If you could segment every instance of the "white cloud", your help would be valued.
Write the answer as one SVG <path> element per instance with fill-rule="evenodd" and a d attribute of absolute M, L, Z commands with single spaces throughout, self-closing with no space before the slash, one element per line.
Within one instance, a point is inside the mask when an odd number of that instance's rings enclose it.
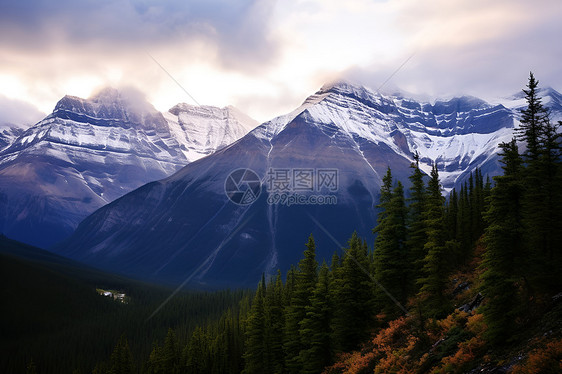
<path fill-rule="evenodd" d="M 26 128 L 41 120 L 46 115 L 32 105 L 23 101 L 11 99 L 4 96 L 0 95 L 0 126 L 4 126 L 8 125 L 20 128 Z"/>
<path fill-rule="evenodd" d="M 410 55 L 415 55 L 388 83 L 418 93 L 427 92 L 437 96 L 466 93 L 482 96 L 507 95 L 524 85 L 529 70 L 533 70 L 543 84 L 562 89 L 562 44 L 558 39 L 562 32 L 562 8 L 557 0 L 500 0 L 493 2 L 481 0 L 435 0 L 421 2 L 417 0 L 350 0 L 346 1 L 318 0 L 239 0 L 156 1 L 98 0 L 50 2 L 23 0 L 19 2 L 3 2 L 0 14 L 0 32 L 11 37 L 1 39 L 0 80 L 1 93 L 11 98 L 25 100 L 48 112 L 64 94 L 87 96 L 97 87 L 108 84 L 137 86 L 161 111 L 190 98 L 147 56 L 147 51 L 202 104 L 222 105 L 233 104 L 262 121 L 291 110 L 324 83 L 342 75 L 377 89 Z"/>

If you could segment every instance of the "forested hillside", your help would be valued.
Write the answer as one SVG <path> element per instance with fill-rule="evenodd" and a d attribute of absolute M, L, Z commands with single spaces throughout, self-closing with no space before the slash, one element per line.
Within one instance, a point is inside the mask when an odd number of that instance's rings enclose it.
<path fill-rule="evenodd" d="M 130 347 L 137 360 L 131 362 L 136 368 L 143 366 L 140 358 L 149 355 L 153 342 L 164 339 L 169 328 L 173 327 L 180 338 L 186 339 L 197 326 L 218 319 L 230 306 L 238 304 L 241 299 L 248 299 L 246 291 L 221 291 L 212 293 L 199 291 L 181 291 L 156 314 L 149 318 L 173 291 L 166 287 L 149 284 L 106 273 L 27 245 L 0 236 L 0 293 L 2 300 L 0 326 L 0 372 L 5 373 L 90 373 L 97 363 L 107 358 L 122 335 L 135 342 Z M 115 290 L 126 294 L 126 303 L 97 294 L 97 288 Z M 36 369 L 27 370 L 28 366 Z"/>

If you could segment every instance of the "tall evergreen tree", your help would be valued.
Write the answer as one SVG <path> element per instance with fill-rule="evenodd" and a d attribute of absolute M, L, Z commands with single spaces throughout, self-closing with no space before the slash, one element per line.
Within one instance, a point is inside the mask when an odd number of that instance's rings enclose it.
<path fill-rule="evenodd" d="M 409 263 L 408 253 L 406 245 L 406 227 L 407 209 L 405 203 L 403 185 L 398 181 L 397 187 L 393 190 L 387 203 L 378 205 L 384 209 L 383 218 L 378 220 L 378 225 L 373 231 L 378 234 L 375 242 L 374 261 L 374 278 L 403 305 L 408 297 Z M 377 288 L 375 292 L 377 304 L 389 317 L 397 316 L 401 311 L 388 297 L 385 292 Z M 383 186 L 380 191 L 383 196 L 383 190 L 387 186 Z M 387 175 L 391 176 L 390 169 Z"/>
<path fill-rule="evenodd" d="M 281 273 L 279 269 L 276 276 L 272 278 L 266 290 L 265 303 L 265 323 L 266 335 L 265 342 L 267 343 L 266 352 L 266 362 L 270 364 L 266 372 L 273 373 L 281 373 L 284 369 L 284 353 L 283 348 L 285 319 L 284 317 L 283 286 Z"/>
<path fill-rule="evenodd" d="M 561 216 L 559 206 L 562 201 L 562 183 L 560 177 L 560 135 L 556 126 L 551 123 L 547 109 L 542 105 L 538 90 L 538 82 L 531 72 L 525 95 L 527 106 L 522 112 L 521 124 L 519 134 L 521 140 L 525 141 L 526 149 L 524 160 L 526 164 L 526 170 L 523 176 L 525 192 L 523 196 L 523 221 L 526 231 L 525 238 L 528 248 L 534 251 L 536 273 L 533 278 L 543 284 L 553 286 L 553 291 L 560 278 L 555 268 L 562 265 L 562 257 L 560 249 L 562 245 L 562 228 L 560 224 Z"/>
<path fill-rule="evenodd" d="M 290 305 L 293 292 L 295 288 L 296 280 L 296 275 L 297 271 L 294 265 L 291 265 L 287 273 L 285 285 L 283 292 L 283 305 L 286 306 Z"/>
<path fill-rule="evenodd" d="M 423 277 L 418 280 L 421 287 L 420 291 L 422 296 L 425 314 L 433 317 L 443 315 L 448 309 L 449 302 L 444 293 L 446 286 L 447 278 L 451 256 L 457 249 L 453 241 L 447 242 L 444 221 L 444 199 L 442 195 L 438 172 L 436 165 L 434 164 L 432 169 L 431 176 L 427 186 L 428 194 L 424 219 L 427 230 L 427 241 L 424 248 L 427 254 L 424 259 Z"/>
<path fill-rule="evenodd" d="M 265 347 L 265 340 L 266 336 L 265 327 L 265 296 L 266 288 L 265 279 L 262 275 L 262 279 L 260 282 L 252 303 L 252 306 L 248 317 L 246 329 L 246 340 L 244 358 L 245 364 L 243 374 L 262 373 L 266 372 L 267 367 Z"/>
<path fill-rule="evenodd" d="M 180 348 L 174 331 L 170 328 L 168 332 L 164 342 L 164 346 L 161 352 L 162 356 L 162 360 L 161 358 L 163 372 L 173 374 L 180 372 Z"/>
<path fill-rule="evenodd" d="M 369 336 L 373 323 L 374 310 L 373 305 L 373 283 L 369 271 L 370 267 L 367 244 L 359 239 L 355 232 L 348 242 L 348 246 L 343 255 L 342 264 L 338 267 L 335 275 L 331 293 L 334 307 L 334 313 L 331 323 L 333 348 L 335 353 L 350 351 L 356 348 L 360 342 Z"/>
<path fill-rule="evenodd" d="M 387 215 L 388 210 L 388 206 L 390 203 L 392 196 L 392 186 L 393 180 L 391 170 L 389 166 L 385 175 L 382 180 L 382 183 L 380 191 L 380 196 L 379 203 L 377 206 L 380 210 L 377 216 L 377 222 L 379 223 L 384 220 Z"/>
<path fill-rule="evenodd" d="M 457 228 L 458 212 L 459 208 L 458 207 L 458 196 L 457 192 L 455 188 L 453 188 L 449 196 L 449 199 L 446 205 L 445 219 L 447 231 L 447 239 L 450 240 L 457 239 Z"/>
<path fill-rule="evenodd" d="M 409 211 L 407 225 L 407 234 L 406 247 L 408 248 L 411 280 L 407 283 L 411 289 L 410 293 L 415 293 L 420 289 L 415 281 L 422 276 L 423 263 L 426 253 L 424 247 L 427 237 L 425 222 L 423 218 L 425 213 L 426 199 L 426 191 L 423 178 L 425 176 L 419 167 L 419 156 L 416 152 L 414 156 L 415 162 L 410 166 L 413 170 L 409 178 L 411 182 L 409 205 Z"/>
<path fill-rule="evenodd" d="M 527 103 L 527 107 L 521 110 L 520 128 L 518 130 L 518 135 L 519 139 L 525 142 L 527 147 L 525 152 L 526 160 L 530 162 L 538 160 L 540 156 L 541 140 L 542 127 L 546 118 L 548 117 L 546 108 L 542 104 L 541 99 L 538 93 L 538 79 L 537 81 L 531 71 L 526 89 L 523 89 Z"/>
<path fill-rule="evenodd" d="M 184 356 L 185 360 L 185 366 L 188 372 L 199 373 L 209 371 L 208 363 L 206 359 L 207 355 L 207 337 L 204 331 L 201 327 L 197 327 L 193 332 L 186 347 Z M 158 351 L 159 347 L 155 347 L 152 352 L 149 359 L 149 368 L 155 368 L 149 371 L 151 373 L 160 373 L 164 374 L 165 373 L 154 369 L 162 367 L 159 362 L 159 355 Z"/>
<path fill-rule="evenodd" d="M 312 235 L 310 235 L 304 254 L 304 258 L 298 263 L 298 269 L 295 274 L 295 283 L 291 298 L 290 303 L 285 310 L 285 338 L 284 347 L 286 368 L 289 373 L 298 373 L 302 368 L 302 362 L 300 358 L 300 352 L 307 347 L 306 343 L 301 339 L 300 332 L 300 323 L 306 316 L 306 308 L 310 306 L 310 302 L 317 280 L 318 263 L 315 256 L 315 244 Z"/>
<path fill-rule="evenodd" d="M 456 240 L 459 244 L 460 249 L 460 253 L 469 253 L 472 245 L 472 231 L 471 206 L 469 198 L 469 184 L 465 181 L 461 188 L 458 198 L 457 223 L 456 236 Z"/>
<path fill-rule="evenodd" d="M 122 335 L 119 341 L 113 351 L 110 358 L 110 367 L 109 374 L 129 374 L 133 373 L 133 361 L 132 356 L 127 339 Z"/>
<path fill-rule="evenodd" d="M 520 313 L 521 299 L 522 295 L 520 290 L 525 284 L 524 279 L 525 269 L 527 262 L 523 238 L 524 234 L 522 219 L 522 198 L 523 194 L 522 177 L 522 162 L 515 139 L 508 143 L 500 144 L 504 174 L 495 178 L 496 185 L 492 190 L 490 207 L 485 217 L 488 223 L 485 240 L 487 249 L 484 255 L 483 267 L 485 271 L 482 276 L 482 291 L 488 302 L 483 307 L 484 317 L 488 325 L 487 338 L 496 344 L 512 336 L 517 327 L 515 322 Z"/>
<path fill-rule="evenodd" d="M 318 281 L 313 293 L 310 306 L 306 307 L 306 318 L 300 322 L 300 331 L 301 339 L 307 343 L 307 348 L 301 351 L 300 356 L 303 364 L 302 373 L 312 374 L 322 372 L 322 369 L 332 362 L 332 346 L 330 336 L 330 323 L 333 310 L 330 298 L 330 279 L 329 268 L 324 262 L 319 271 Z"/>
<path fill-rule="evenodd" d="M 562 120 L 555 126 L 547 119 L 544 125 L 542 135 L 542 152 L 539 161 L 539 166 L 543 189 L 543 195 L 542 206 L 543 212 L 542 225 L 542 240 L 538 241 L 542 243 L 543 251 L 546 262 L 546 272 L 549 276 L 545 280 L 548 287 L 555 291 L 562 282 L 562 275 L 559 269 L 562 268 L 562 211 L 560 208 L 562 205 L 562 136 L 559 130 L 562 126 Z"/>
<path fill-rule="evenodd" d="M 341 259 L 337 252 L 338 251 L 335 251 L 332 257 L 330 267 L 330 273 L 332 277 L 332 281 L 333 280 L 333 276 L 341 265 Z"/>

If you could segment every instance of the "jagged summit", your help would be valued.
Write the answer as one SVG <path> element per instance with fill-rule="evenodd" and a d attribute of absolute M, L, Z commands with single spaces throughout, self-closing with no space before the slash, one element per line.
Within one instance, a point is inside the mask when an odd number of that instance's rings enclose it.
<path fill-rule="evenodd" d="M 369 101 L 373 103 L 379 103 L 383 100 L 394 96 L 391 95 L 383 94 L 372 90 L 364 86 L 357 84 L 344 80 L 338 80 L 333 82 L 323 85 L 317 93 L 317 94 L 332 93 L 338 95 L 343 95 L 353 97 L 361 101 Z"/>
<path fill-rule="evenodd" d="M 165 132 L 167 126 L 163 117 L 147 100 L 141 92 L 133 88 L 116 89 L 111 87 L 106 87 L 86 99 L 68 95 L 63 97 L 56 105 L 52 115 L 64 119 L 71 119 L 86 122 L 95 122 L 99 125 L 104 126 L 118 126 L 126 128 L 133 126 Z M 86 116 L 83 118 L 78 118 L 81 116 Z"/>
<path fill-rule="evenodd" d="M 162 114 L 153 107 L 139 91 L 128 88 L 118 89 L 107 87 L 85 99 L 68 95 L 59 100 L 53 112 L 38 123 L 17 136 L 9 145 L 3 145 L 0 133 L 0 199 L 0 230 L 13 238 L 44 247 L 48 246 L 70 234 L 81 220 L 100 207 L 149 182 L 167 177 L 189 163 L 207 155 L 233 142 L 247 133 L 248 116 L 244 125 L 233 115 L 229 109 L 207 107 L 202 115 L 193 115 L 193 111 L 202 108 L 185 108 L 175 116 L 170 113 Z M 179 124 L 190 123 L 184 130 Z"/>
<path fill-rule="evenodd" d="M 361 85 L 355 84 L 350 81 L 343 79 L 338 79 L 333 81 L 325 83 L 320 89 L 319 92 L 338 91 L 342 91 L 363 90 L 367 90 L 367 88 Z"/>
<path fill-rule="evenodd" d="M 255 120 L 244 113 L 237 108 L 231 105 L 226 106 L 221 108 L 207 105 L 195 105 L 184 103 L 178 103 L 167 111 L 175 116 L 179 116 L 182 113 L 193 113 L 205 117 L 213 117 L 225 119 L 229 119 L 237 121 L 247 132 L 255 128 L 259 123 Z"/>
<path fill-rule="evenodd" d="M 502 139 L 513 130 L 514 123 L 511 111 L 502 105 L 489 103 L 473 96 L 463 96 L 432 102 L 419 101 L 399 95 L 395 96 L 372 92 L 367 88 L 344 81 L 337 81 L 325 85 L 318 91 L 306 99 L 302 105 L 293 111 L 263 124 L 251 133 L 262 139 L 270 139 L 285 131 L 290 126 L 314 126 L 337 139 L 344 136 L 356 144 L 359 139 L 380 145 L 384 144 L 396 153 L 410 160 L 414 152 L 419 152 L 422 158 L 422 167 L 428 174 L 434 162 L 438 164 L 442 177 L 443 184 L 448 191 L 476 164 L 485 165 L 489 155 L 494 154 L 498 139 Z"/>
<path fill-rule="evenodd" d="M 197 106 L 184 103 L 179 103 L 163 114 L 173 135 L 183 145 L 182 150 L 186 157 L 190 161 L 194 161 L 228 145 L 240 138 L 257 126 L 257 122 L 248 116 L 231 106 L 222 108 L 211 106 Z"/>

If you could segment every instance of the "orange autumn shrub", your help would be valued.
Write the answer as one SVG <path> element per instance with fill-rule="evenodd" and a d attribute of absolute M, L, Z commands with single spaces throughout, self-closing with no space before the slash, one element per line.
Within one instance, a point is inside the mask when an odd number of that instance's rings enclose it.
<path fill-rule="evenodd" d="M 436 342 L 445 337 L 447 333 L 452 327 L 465 324 L 468 314 L 462 311 L 457 310 L 445 318 L 440 320 L 432 320 L 428 321 L 427 334 L 431 342 Z"/>
<path fill-rule="evenodd" d="M 397 347 L 389 352 L 378 361 L 373 372 L 379 374 L 391 372 L 394 373 L 408 373 L 415 372 L 419 365 L 415 362 L 412 362 L 410 354 L 415 348 L 419 340 L 416 336 L 409 335 L 407 337 L 405 346 Z"/>
<path fill-rule="evenodd" d="M 433 369 L 432 373 L 460 373 L 465 372 L 468 367 L 480 356 L 485 346 L 485 342 L 482 338 L 482 334 L 486 329 L 486 325 L 482 314 L 469 315 L 463 312 L 457 311 L 437 323 L 441 328 L 441 332 L 445 335 L 454 327 L 460 328 L 470 333 L 470 337 L 463 341 L 459 341 L 455 351 L 447 356 L 441 358 L 440 363 Z"/>
<path fill-rule="evenodd" d="M 476 313 L 476 314 L 469 316 L 467 322 L 466 326 L 469 331 L 478 336 L 480 336 L 486 331 L 487 327 L 484 320 L 484 315 L 480 313 Z"/>
<path fill-rule="evenodd" d="M 327 369 L 325 373 L 330 374 L 334 373 L 357 374 L 371 372 L 380 373 L 392 372 L 397 373 L 407 373 L 415 371 L 407 365 L 412 365 L 409 354 L 416 346 L 418 339 L 410 333 L 410 322 L 406 317 L 402 317 L 390 322 L 388 327 L 379 331 L 376 335 L 362 351 L 356 351 L 349 354 L 340 355 L 338 362 Z"/>
<path fill-rule="evenodd" d="M 364 354 L 359 351 L 355 351 L 351 353 L 343 353 L 338 356 L 336 363 L 329 367 L 324 370 L 323 374 L 355 374 L 366 373 L 371 366 L 374 359 L 374 355 L 371 351 Z"/>
<path fill-rule="evenodd" d="M 483 339 L 479 337 L 474 337 L 466 341 L 459 343 L 457 351 L 453 355 L 445 357 L 441 360 L 441 365 L 432 372 L 434 373 L 464 373 L 467 365 L 471 363 L 477 356 L 479 352 L 484 347 L 485 343 Z"/>
<path fill-rule="evenodd" d="M 558 339 L 550 342 L 543 347 L 534 350 L 529 354 L 525 363 L 516 365 L 513 369 L 513 374 L 550 373 L 558 373 L 562 372 L 562 339 Z"/>
<path fill-rule="evenodd" d="M 341 373 L 348 374 L 357 374 L 364 373 L 368 372 L 370 367 L 372 367 L 373 361 L 375 355 L 372 351 L 362 355 L 356 352 L 357 354 L 353 355 L 349 361 L 348 359 L 348 367 Z"/>

